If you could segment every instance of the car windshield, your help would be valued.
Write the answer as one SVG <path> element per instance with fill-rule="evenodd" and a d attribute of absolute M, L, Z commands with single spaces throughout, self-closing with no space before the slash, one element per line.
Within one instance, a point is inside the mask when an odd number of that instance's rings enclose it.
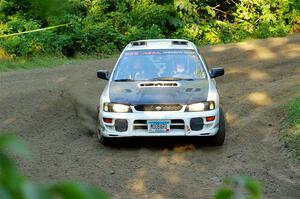
<path fill-rule="evenodd" d="M 149 81 L 153 80 L 170 81 L 174 80 L 178 81 L 183 80 L 192 81 L 190 80 L 206 79 L 206 74 L 204 68 L 197 54 L 194 50 L 186 50 L 176 49 L 174 50 L 164 49 L 162 50 L 145 50 L 125 51 L 118 64 L 115 70 L 113 78 L 114 81 Z"/>

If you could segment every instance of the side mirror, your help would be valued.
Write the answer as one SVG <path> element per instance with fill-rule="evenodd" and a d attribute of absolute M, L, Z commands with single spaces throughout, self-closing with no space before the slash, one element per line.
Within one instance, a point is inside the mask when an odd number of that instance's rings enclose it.
<path fill-rule="evenodd" d="M 97 73 L 97 77 L 104 80 L 109 80 L 110 74 L 107 70 L 98 70 Z"/>
<path fill-rule="evenodd" d="M 224 68 L 212 68 L 210 72 L 210 77 L 213 78 L 224 75 Z"/>

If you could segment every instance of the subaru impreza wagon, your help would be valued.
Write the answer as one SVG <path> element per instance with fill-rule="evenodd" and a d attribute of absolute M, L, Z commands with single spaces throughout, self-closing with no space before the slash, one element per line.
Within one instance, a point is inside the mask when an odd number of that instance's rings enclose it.
<path fill-rule="evenodd" d="M 225 121 L 223 112 L 220 107 L 219 96 L 216 86 L 215 78 L 224 74 L 224 68 L 214 68 L 208 70 L 205 60 L 201 55 L 195 44 L 189 41 L 180 39 L 158 39 L 154 40 L 146 40 L 134 41 L 128 44 L 121 54 L 112 72 L 101 70 L 97 71 L 97 77 L 108 81 L 100 97 L 98 114 L 97 129 L 98 139 L 103 145 L 111 143 L 114 139 L 122 137 L 142 137 L 165 136 L 192 136 L 196 137 L 209 136 L 211 144 L 216 146 L 223 144 L 225 137 Z"/>

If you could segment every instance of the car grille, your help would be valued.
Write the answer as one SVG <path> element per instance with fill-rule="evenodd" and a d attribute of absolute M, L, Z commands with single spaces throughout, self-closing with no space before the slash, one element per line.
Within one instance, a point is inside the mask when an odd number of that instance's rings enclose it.
<path fill-rule="evenodd" d="M 178 104 L 151 104 L 147 105 L 148 104 L 144 105 L 136 105 L 135 107 L 136 111 L 178 111 L 182 109 L 182 105 Z"/>
<path fill-rule="evenodd" d="M 171 121 L 170 128 L 173 129 L 183 129 L 185 128 L 184 121 L 181 119 L 172 119 Z M 133 129 L 135 130 L 142 129 L 147 130 L 148 128 L 147 124 L 147 120 L 135 120 L 133 124 Z"/>

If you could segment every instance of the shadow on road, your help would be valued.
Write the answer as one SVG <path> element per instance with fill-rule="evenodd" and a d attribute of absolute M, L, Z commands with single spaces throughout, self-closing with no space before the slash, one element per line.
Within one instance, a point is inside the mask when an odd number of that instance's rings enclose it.
<path fill-rule="evenodd" d="M 112 143 L 107 147 L 113 148 L 117 148 L 136 149 L 145 148 L 158 150 L 161 149 L 178 149 L 183 151 L 181 152 L 188 151 L 192 151 L 198 149 L 196 148 L 210 147 L 211 145 L 209 144 L 210 139 L 207 137 L 133 137 L 131 138 L 116 138 L 113 143 Z"/>

